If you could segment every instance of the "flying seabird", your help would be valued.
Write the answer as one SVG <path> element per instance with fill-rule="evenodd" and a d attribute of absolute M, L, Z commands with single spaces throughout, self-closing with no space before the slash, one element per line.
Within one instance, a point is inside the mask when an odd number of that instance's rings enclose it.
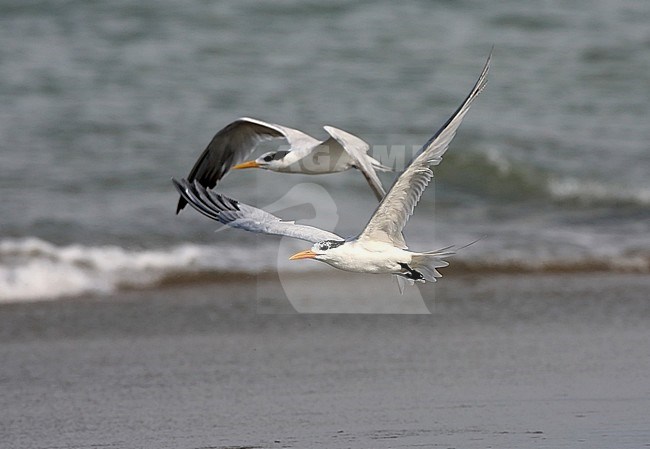
<path fill-rule="evenodd" d="M 340 172 L 353 168 L 359 169 L 366 179 L 378 200 L 383 198 L 385 191 L 377 175 L 375 170 L 386 171 L 392 170 L 367 154 L 370 145 L 358 137 L 340 129 L 329 126 L 323 126 L 329 136 L 324 142 L 295 129 L 251 118 L 244 117 L 236 120 L 217 132 L 196 162 L 186 179 L 191 182 L 195 181 L 207 188 L 212 188 L 232 169 L 257 168 L 286 173 L 321 174 Z M 267 152 L 254 160 L 245 161 L 254 150 L 258 143 L 274 139 L 286 139 L 291 149 Z M 182 196 L 178 202 L 176 214 L 188 204 Z"/>
<path fill-rule="evenodd" d="M 408 250 L 402 231 L 426 187 L 433 177 L 432 167 L 438 165 L 474 100 L 486 86 L 491 57 L 491 53 L 478 79 L 468 96 L 447 121 L 422 147 L 404 171 L 396 180 L 375 211 L 364 229 L 358 236 L 347 239 L 328 231 L 283 220 L 265 211 L 245 204 L 221 194 L 206 189 L 196 181 L 192 183 L 184 179 L 180 181 L 172 180 L 181 196 L 202 214 L 223 224 L 252 232 L 286 236 L 304 240 L 314 244 L 310 249 L 296 253 L 290 259 L 313 259 L 322 261 L 338 269 L 355 272 L 392 274 L 396 276 L 401 292 L 405 283 L 434 281 L 442 275 L 436 270 L 449 265 L 444 259 L 454 254 L 454 247 L 450 246 L 434 251 L 416 252 Z"/>

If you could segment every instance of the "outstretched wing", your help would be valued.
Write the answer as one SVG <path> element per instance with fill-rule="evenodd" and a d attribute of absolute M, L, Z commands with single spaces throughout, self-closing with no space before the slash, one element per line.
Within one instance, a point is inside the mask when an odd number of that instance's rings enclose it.
<path fill-rule="evenodd" d="M 179 180 L 171 179 L 183 199 L 199 212 L 208 217 L 230 227 L 242 229 L 251 232 L 291 237 L 315 243 L 327 240 L 344 240 L 343 238 L 333 233 L 312 226 L 296 224 L 292 221 L 285 221 L 265 211 L 245 204 L 221 194 L 208 190 L 196 181 L 192 183 L 184 179 Z"/>
<path fill-rule="evenodd" d="M 487 82 L 487 76 L 489 69 L 491 56 L 491 52 L 480 75 L 469 95 L 448 120 L 429 140 L 422 148 L 402 174 L 398 178 L 377 208 L 363 231 L 358 238 L 382 241 L 396 245 L 400 244 L 401 233 L 408 219 L 411 215 L 425 188 L 433 177 L 431 167 L 439 164 L 462 121 L 476 97 L 481 93 Z"/>
<path fill-rule="evenodd" d="M 243 117 L 236 120 L 217 132 L 198 159 L 187 177 L 190 182 L 195 181 L 207 188 L 213 188 L 233 166 L 242 162 L 249 157 L 258 143 L 262 141 L 281 138 L 286 140 L 292 148 L 305 146 L 306 142 L 312 143 L 318 141 L 312 137 L 298 130 L 250 118 Z M 181 197 L 178 202 L 176 214 L 186 206 L 186 201 Z"/>
<path fill-rule="evenodd" d="M 383 199 L 385 195 L 385 190 L 375 171 L 372 161 L 374 161 L 367 153 L 369 149 L 369 144 L 357 137 L 347 132 L 331 126 L 324 126 L 325 131 L 340 145 L 353 161 L 355 165 L 361 172 L 367 181 L 379 201 Z"/>

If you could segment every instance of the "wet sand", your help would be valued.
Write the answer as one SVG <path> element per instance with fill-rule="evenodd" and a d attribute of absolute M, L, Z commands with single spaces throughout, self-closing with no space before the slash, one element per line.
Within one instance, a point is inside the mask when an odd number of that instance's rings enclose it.
<path fill-rule="evenodd" d="M 295 314 L 289 305 L 268 300 L 278 286 L 273 280 L 207 283 L 148 291 L 134 291 L 108 297 L 0 305 L 0 448 L 224 448 L 228 447 L 297 448 L 390 448 L 413 447 L 470 448 L 637 448 L 650 447 L 650 280 L 649 276 L 594 273 L 578 275 L 450 275 L 424 293 L 431 315 Z M 345 282 L 306 278 L 306 285 L 335 296 L 349 294 Z M 358 296 L 376 297 L 378 293 L 358 288 Z"/>

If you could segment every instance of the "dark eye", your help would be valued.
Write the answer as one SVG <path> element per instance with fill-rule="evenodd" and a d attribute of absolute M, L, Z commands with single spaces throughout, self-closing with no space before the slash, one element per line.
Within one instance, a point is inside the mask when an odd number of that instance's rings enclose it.
<path fill-rule="evenodd" d="M 266 155 L 263 159 L 265 162 L 269 162 L 273 160 L 274 156 L 273 154 L 268 154 L 270 155 Z"/>
<path fill-rule="evenodd" d="M 319 249 L 322 251 L 327 251 L 327 250 L 341 246 L 341 245 L 346 242 L 342 241 L 329 240 L 327 241 L 321 242 L 319 245 Z"/>

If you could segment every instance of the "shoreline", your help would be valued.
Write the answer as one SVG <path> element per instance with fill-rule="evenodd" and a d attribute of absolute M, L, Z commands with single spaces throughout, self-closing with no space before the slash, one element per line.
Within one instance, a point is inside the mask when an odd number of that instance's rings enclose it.
<path fill-rule="evenodd" d="M 100 332 L 105 326 L 92 327 L 97 323 L 84 320 L 84 314 L 118 323 L 122 308 L 136 314 L 133 318 L 133 329 L 148 330 L 137 321 L 147 319 L 139 314 L 154 310 L 164 320 L 172 320 L 171 311 L 176 308 L 188 314 L 197 314 L 198 322 L 207 327 L 211 321 L 199 316 L 207 310 L 214 321 L 270 319 L 274 316 L 293 315 L 315 319 L 319 316 L 358 315 L 361 321 L 364 316 L 377 315 L 409 315 L 409 309 L 362 309 L 369 304 L 403 304 L 408 301 L 410 293 L 420 294 L 431 316 L 436 317 L 466 313 L 470 317 L 479 317 L 494 306 L 499 310 L 507 302 L 518 320 L 532 309 L 537 313 L 526 318 L 543 320 L 549 313 L 541 306 L 552 299 L 565 301 L 567 306 L 578 303 L 590 310 L 606 307 L 619 308 L 633 300 L 640 313 L 630 319 L 650 316 L 650 305 L 644 301 L 650 288 L 650 276 L 633 273 L 600 273 L 566 274 L 532 273 L 527 274 L 497 273 L 449 273 L 437 282 L 407 287 L 402 297 L 392 279 L 386 277 L 381 284 L 371 284 L 378 277 L 330 270 L 334 277 L 324 277 L 322 272 L 303 273 L 280 280 L 274 272 L 260 276 L 222 277 L 217 280 L 205 278 L 202 282 L 166 285 L 159 288 L 130 289 L 108 294 L 82 295 L 63 298 L 5 303 L 0 303 L 0 339 L 6 342 L 14 339 L 39 338 L 44 335 L 64 335 L 72 329 L 62 325 L 63 316 L 77 321 L 77 334 Z M 287 287 L 290 294 L 297 290 L 307 305 L 315 306 L 300 313 L 296 311 L 297 300 L 287 300 Z M 331 310 L 318 308 L 318 301 L 326 302 L 333 297 L 341 301 L 327 304 Z M 571 318 L 580 311 L 569 308 L 564 320 Z M 429 320 L 426 315 L 420 318 L 417 310 L 411 313 L 413 319 Z M 360 309 L 346 308 L 346 303 L 358 302 Z M 175 332 L 184 332 L 180 327 Z"/>
<path fill-rule="evenodd" d="M 254 273 L 239 271 L 210 271 L 191 273 L 168 273 L 158 280 L 146 285 L 120 285 L 115 289 L 108 292 L 86 292 L 71 294 L 64 294 L 51 297 L 43 297 L 8 299 L 0 299 L 0 307 L 10 306 L 16 304 L 29 304 L 55 302 L 96 300 L 109 300 L 126 295 L 140 294 L 144 296 L 163 293 L 167 290 L 183 289 L 208 288 L 212 285 L 229 285 L 243 282 L 270 283 L 277 282 L 279 275 L 276 271 L 266 270 Z M 470 281 L 474 278 L 506 277 L 510 276 L 514 277 L 523 276 L 531 278 L 553 276 L 560 278 L 599 276 L 610 277 L 614 276 L 648 277 L 648 272 L 638 267 L 631 267 L 627 269 L 608 269 L 603 265 L 573 265 L 569 263 L 565 266 L 544 266 L 544 268 L 527 268 L 515 263 L 511 265 L 502 264 L 489 267 L 484 265 L 463 262 L 453 264 L 440 270 L 443 276 L 435 283 L 427 283 L 425 289 L 449 281 Z M 288 280 L 321 281 L 326 284 L 334 279 L 341 279 L 353 282 L 355 277 L 369 281 L 386 283 L 387 279 L 393 280 L 391 275 L 372 275 L 344 272 L 327 267 L 323 267 L 309 270 L 285 272 L 281 273 L 282 278 Z"/>

